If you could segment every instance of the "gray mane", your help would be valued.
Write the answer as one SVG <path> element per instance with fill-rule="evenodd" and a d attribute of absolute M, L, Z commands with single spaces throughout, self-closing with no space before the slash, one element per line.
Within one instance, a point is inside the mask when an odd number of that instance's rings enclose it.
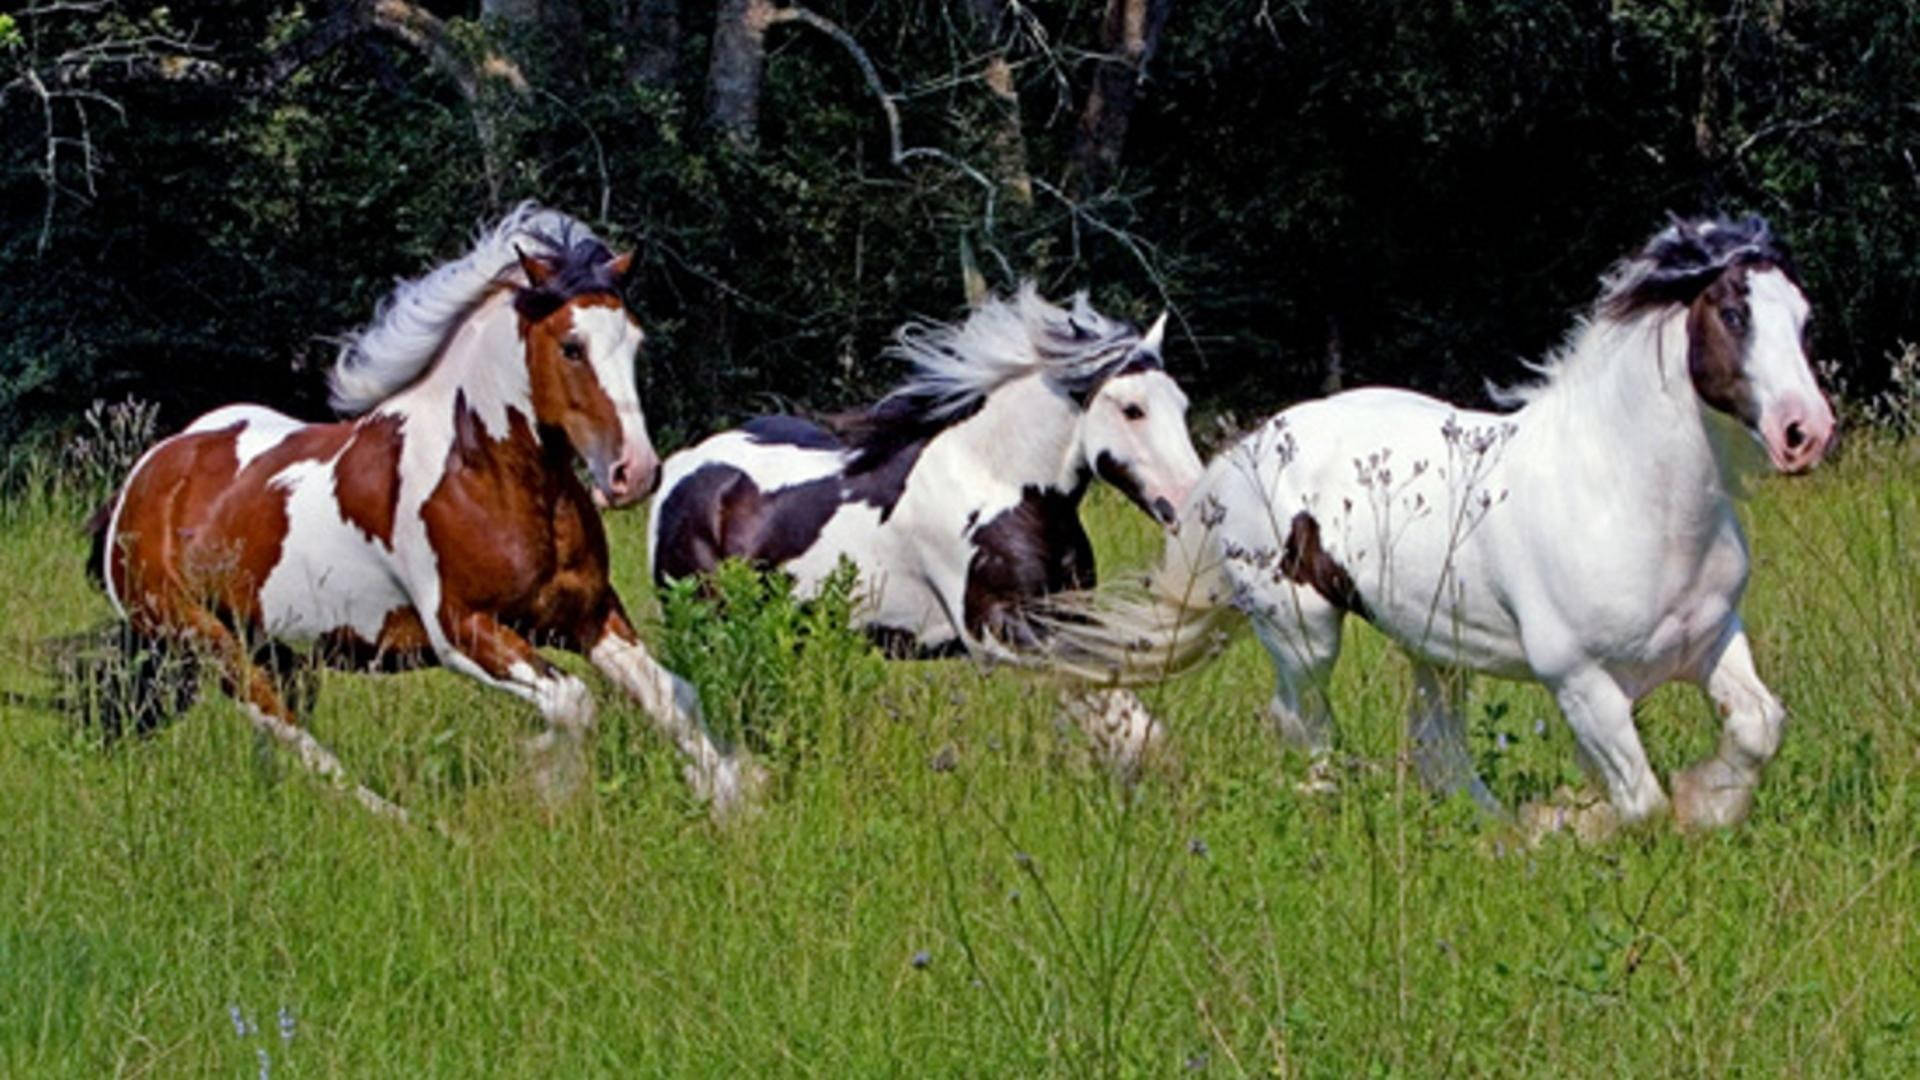
<path fill-rule="evenodd" d="M 372 323 L 344 337 L 328 382 L 332 406 L 344 415 L 362 414 L 416 380 L 431 364 L 449 335 L 471 314 L 477 305 L 504 283 L 525 284 L 519 273 L 517 248 L 531 255 L 560 260 L 563 279 L 574 284 L 580 275 L 565 271 L 575 262 L 586 264 L 605 254 L 605 247 L 589 229 L 566 214 L 525 201 L 478 235 L 472 251 L 415 279 L 399 281 L 392 293 L 378 304 Z"/>

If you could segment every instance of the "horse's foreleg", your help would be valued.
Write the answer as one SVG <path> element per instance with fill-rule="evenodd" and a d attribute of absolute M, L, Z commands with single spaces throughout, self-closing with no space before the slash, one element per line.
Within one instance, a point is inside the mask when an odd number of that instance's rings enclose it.
<path fill-rule="evenodd" d="M 726 754 L 716 744 L 703 721 L 698 694 L 691 685 L 659 664 L 644 646 L 623 613 L 615 606 L 585 652 L 591 662 L 639 703 L 688 759 L 684 775 L 697 796 L 710 800 L 712 812 L 718 819 L 751 805 L 753 797 L 766 780 L 765 770 L 748 758 L 744 750 Z"/>
<path fill-rule="evenodd" d="M 1745 632 L 1736 624 L 1720 649 L 1704 666 L 1700 682 L 1725 723 L 1716 753 L 1674 776 L 1672 781 L 1676 818 L 1683 827 L 1722 827 L 1737 824 L 1747 816 L 1762 770 L 1779 749 L 1786 719 L 1786 710 L 1757 676 Z"/>
<path fill-rule="evenodd" d="M 1487 812 L 1503 816 L 1504 810 L 1478 775 L 1472 759 L 1463 718 L 1464 680 L 1458 671 L 1445 672 L 1417 659 L 1413 660 L 1415 693 L 1409 714 L 1407 731 L 1412 758 L 1424 784 L 1433 791 L 1450 794 L 1465 791 Z"/>
<path fill-rule="evenodd" d="M 522 636 L 489 614 L 474 612 L 443 620 L 442 628 L 447 640 L 435 650 L 443 663 L 482 682 L 517 695 L 536 706 L 549 727 L 527 747 L 536 760 L 535 771 L 542 794 L 554 799 L 571 793 L 585 773 L 585 738 L 594 727 L 595 713 L 591 692 L 583 681 L 553 666 Z"/>
<path fill-rule="evenodd" d="M 1580 763 L 1608 792 L 1611 813 L 1623 824 L 1639 823 L 1666 811 L 1668 802 L 1648 760 L 1634 722 L 1632 698 L 1603 670 L 1591 667 L 1551 683 L 1557 701 L 1575 737 Z M 1609 832 L 1611 823 L 1603 820 L 1596 806 L 1581 809 L 1574 820 L 1563 823 L 1592 838 Z"/>
<path fill-rule="evenodd" d="M 244 643 L 208 611 L 195 607 L 179 614 L 190 628 L 190 637 L 213 652 L 220 663 L 229 693 L 236 699 L 256 729 L 268 735 L 294 754 L 303 766 L 348 791 L 362 805 L 377 814 L 405 822 L 408 818 L 406 811 L 351 779 L 337 757 L 299 724 L 267 672 L 254 663 Z"/>

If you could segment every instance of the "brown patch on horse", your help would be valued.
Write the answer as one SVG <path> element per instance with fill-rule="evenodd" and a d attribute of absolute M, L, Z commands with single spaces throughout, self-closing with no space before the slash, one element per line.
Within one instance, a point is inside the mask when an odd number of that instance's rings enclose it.
<path fill-rule="evenodd" d="M 483 614 L 538 640 L 562 644 L 587 641 L 604 622 L 614 598 L 607 574 L 607 544 L 599 516 L 573 472 L 571 454 L 546 446 L 520 411 L 508 410 L 509 432 L 498 440 L 490 438 L 461 395 L 455 396 L 455 437 L 442 478 L 420 509 L 429 542 L 438 557 L 441 591 L 440 610 L 429 614 L 464 652 L 475 619 Z"/>
<path fill-rule="evenodd" d="M 1323 548 L 1317 520 L 1308 512 L 1302 511 L 1294 516 L 1282 551 L 1279 570 L 1287 579 L 1297 584 L 1310 586 L 1335 607 L 1366 618 L 1370 615 L 1348 571 Z"/>
<path fill-rule="evenodd" d="M 224 429 L 176 435 L 151 453 L 122 489 L 118 519 L 103 557 L 107 579 L 138 632 L 157 633 L 179 622 L 175 615 L 185 598 L 182 555 L 188 540 L 202 531 L 215 502 L 238 469 L 237 441 L 246 422 L 238 421 Z"/>
<path fill-rule="evenodd" d="M 805 552 L 818 540 L 821 530 L 843 504 L 840 477 L 829 476 L 764 493 L 743 470 L 718 462 L 705 464 L 676 485 L 660 506 L 657 538 L 661 550 L 653 558 L 657 584 L 709 572 L 727 558 L 741 558 L 763 569 L 771 569 Z"/>
<path fill-rule="evenodd" d="M 1054 592 L 1092 587 L 1096 581 L 1095 554 L 1077 512 L 1085 487 L 1084 482 L 1071 492 L 1027 487 L 1020 502 L 977 528 L 970 537 L 976 549 L 969 563 L 963 617 L 967 629 L 978 638 L 984 631 L 1003 641 L 1022 646 L 1037 644 L 1037 631 L 1022 615 L 1026 601 Z"/>
<path fill-rule="evenodd" d="M 1728 268 L 1691 303 L 1687 316 L 1689 374 L 1699 398 L 1710 406 L 1751 426 L 1758 422 L 1751 396 L 1747 391 L 1743 371 L 1743 360 L 1750 330 L 1747 275 L 1752 267 L 1769 268 L 1767 263 L 1741 263 Z"/>
<path fill-rule="evenodd" d="M 334 470 L 335 494 L 343 519 L 357 527 L 372 542 L 378 542 L 389 551 L 393 551 L 393 530 L 400 490 L 400 467 L 404 418 L 395 414 L 382 414 L 359 422 L 351 441 L 337 461 Z"/>
<path fill-rule="evenodd" d="M 605 307 L 621 310 L 617 296 L 588 295 L 577 298 L 535 322 L 522 318 L 521 333 L 526 342 L 526 356 L 533 409 L 540 424 L 561 429 L 582 456 L 611 458 L 618 455 L 621 430 L 617 412 L 573 327 L 575 308 Z"/>

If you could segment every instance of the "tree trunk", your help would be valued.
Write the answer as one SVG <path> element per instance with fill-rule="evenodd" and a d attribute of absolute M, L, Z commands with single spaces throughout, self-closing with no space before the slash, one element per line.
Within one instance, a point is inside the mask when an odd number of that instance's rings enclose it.
<path fill-rule="evenodd" d="M 737 146 L 750 149 L 755 145 L 765 63 L 764 36 L 774 10 L 768 0 L 718 0 L 708 76 L 708 119 L 715 133 Z"/>
<path fill-rule="evenodd" d="M 679 0 L 633 0 L 627 12 L 627 29 L 632 48 L 632 57 L 627 66 L 626 75 L 630 83 L 653 88 L 670 88 L 675 84 L 679 72 L 678 57 L 681 35 Z"/>
<path fill-rule="evenodd" d="M 534 60 L 530 65 L 536 82 L 551 87 L 576 88 L 585 76 L 585 27 L 578 0 L 482 0 L 482 17 L 502 22 L 510 29 L 509 48 Z"/>
<path fill-rule="evenodd" d="M 984 81 L 992 97 L 989 142 L 994 180 L 1021 206 L 1030 206 L 1034 200 L 1022 127 L 1020 101 L 1006 47 L 1007 36 L 1010 32 L 1010 0 L 969 0 L 976 44 L 986 55 Z"/>
<path fill-rule="evenodd" d="M 1100 60 L 1080 123 L 1073 162 L 1082 196 L 1094 194 L 1108 186 L 1117 170 L 1145 68 L 1156 49 L 1174 0 L 1108 0 L 1102 31 L 1104 57 Z"/>

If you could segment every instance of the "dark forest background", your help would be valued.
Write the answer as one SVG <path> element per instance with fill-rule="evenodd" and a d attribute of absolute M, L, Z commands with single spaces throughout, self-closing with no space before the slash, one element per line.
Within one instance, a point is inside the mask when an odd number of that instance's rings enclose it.
<path fill-rule="evenodd" d="M 1472 400 L 1560 340 L 1605 268 L 1677 212 L 1765 213 L 1795 251 L 1819 317 L 1818 355 L 1852 392 L 1875 392 L 1914 322 L 1920 255 L 1920 7 L 1890 0 L 1478 0 L 1458 3 L 1375 0 L 810 0 L 804 7 L 757 0 L 315 0 L 293 3 L 26 1 L 0 15 L 0 440 L 62 431 L 92 399 L 151 398 L 171 425 L 216 402 L 250 398 L 322 418 L 329 337 L 366 321 L 392 281 L 464 251 L 476 226 L 526 197 L 570 211 L 640 254 L 627 296 L 649 333 L 642 393 L 663 446 L 766 409 L 838 407 L 880 392 L 898 374 L 875 355 L 902 319 L 960 314 L 969 288 L 1036 278 L 1051 295 L 1088 287 L 1102 308 L 1140 320 L 1174 309 L 1172 367 L 1205 410 L 1251 418 L 1337 383 L 1404 383 Z"/>

